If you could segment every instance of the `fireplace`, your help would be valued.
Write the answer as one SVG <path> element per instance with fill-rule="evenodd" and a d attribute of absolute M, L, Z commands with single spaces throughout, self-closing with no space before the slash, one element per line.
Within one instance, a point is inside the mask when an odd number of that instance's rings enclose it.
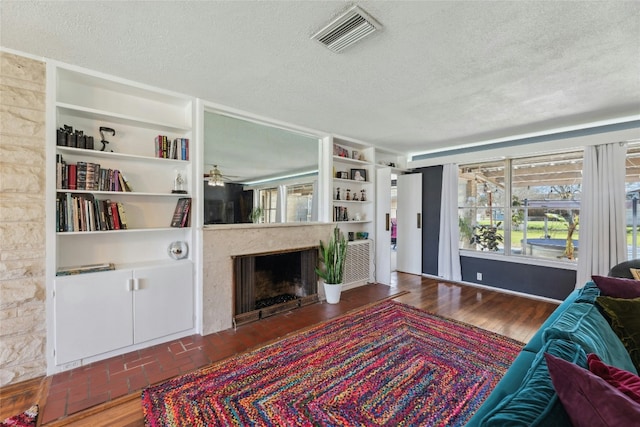
<path fill-rule="evenodd" d="M 243 324 L 318 301 L 316 267 L 318 259 L 318 247 L 239 256 L 233 257 L 234 271 L 234 325 Z"/>

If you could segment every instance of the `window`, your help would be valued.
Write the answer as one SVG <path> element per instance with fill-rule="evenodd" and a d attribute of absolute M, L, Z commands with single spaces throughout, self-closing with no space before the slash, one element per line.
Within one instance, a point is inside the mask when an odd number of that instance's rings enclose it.
<path fill-rule="evenodd" d="M 276 214 L 277 192 L 277 188 L 265 188 L 258 191 L 259 197 L 259 205 L 263 211 L 263 218 L 262 222 L 267 223 L 276 223 Z"/>
<path fill-rule="evenodd" d="M 286 214 L 285 222 L 310 222 L 312 219 L 313 183 L 306 183 L 302 184 L 297 184 L 283 185 L 279 187 L 262 188 L 258 190 L 259 204 L 263 211 L 263 223 L 273 223 L 277 222 L 278 189 L 281 188 L 286 194 L 285 206 Z"/>
<path fill-rule="evenodd" d="M 554 154 L 461 166 L 459 178 L 459 221 L 461 241 L 460 247 L 464 249 L 495 252 L 516 256 L 530 256 L 555 260 L 576 261 L 578 254 L 580 197 L 583 150 L 568 153 Z"/>
<path fill-rule="evenodd" d="M 627 235 L 627 242 L 629 249 L 628 259 L 637 259 L 640 254 L 638 246 L 638 229 L 640 222 L 640 143 L 635 143 L 628 146 L 626 161 L 626 209 Z"/>
<path fill-rule="evenodd" d="M 287 186 L 287 200 L 286 204 L 287 208 L 287 213 L 286 222 L 310 222 L 312 214 L 313 184 L 309 183 L 307 184 L 299 184 Z"/>

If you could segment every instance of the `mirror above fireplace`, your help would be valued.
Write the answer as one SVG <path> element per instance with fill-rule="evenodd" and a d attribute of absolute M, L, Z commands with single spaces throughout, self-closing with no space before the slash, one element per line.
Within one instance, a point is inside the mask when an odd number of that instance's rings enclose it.
<path fill-rule="evenodd" d="M 204 144 L 203 169 L 207 175 L 216 165 L 223 177 L 224 186 L 209 186 L 205 177 L 204 194 L 204 224 L 223 224 L 251 222 L 250 215 L 258 198 L 260 189 L 269 188 L 275 189 L 283 182 L 292 187 L 297 184 L 310 184 L 318 175 L 319 137 L 285 129 L 271 125 L 229 115 L 224 113 L 204 110 Z"/>

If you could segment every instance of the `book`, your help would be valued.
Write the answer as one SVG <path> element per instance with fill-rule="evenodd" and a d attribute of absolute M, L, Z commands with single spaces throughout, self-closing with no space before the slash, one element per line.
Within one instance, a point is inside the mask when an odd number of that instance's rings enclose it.
<path fill-rule="evenodd" d="M 76 170 L 77 168 L 75 164 L 69 164 L 68 166 L 67 164 L 68 172 L 68 177 L 67 186 L 66 188 L 73 190 L 77 189 L 76 184 Z"/>
<path fill-rule="evenodd" d="M 127 223 L 126 216 L 124 208 L 124 205 L 120 202 L 116 202 L 121 228 L 122 229 L 127 229 Z"/>
<path fill-rule="evenodd" d="M 191 208 L 190 210 L 191 204 L 191 200 L 189 197 L 186 202 L 182 211 L 181 223 L 181 227 L 186 227 L 190 226 L 190 214 Z"/>
<path fill-rule="evenodd" d="M 191 198 L 180 198 L 177 202 L 171 222 L 170 227 L 186 227 L 185 223 L 189 221 L 184 218 L 188 218 L 190 209 Z"/>
<path fill-rule="evenodd" d="M 103 263 L 99 264 L 91 264 L 75 266 L 65 267 L 58 268 L 56 272 L 56 276 L 60 276 L 80 274 L 115 270 L 115 265 L 112 263 Z"/>

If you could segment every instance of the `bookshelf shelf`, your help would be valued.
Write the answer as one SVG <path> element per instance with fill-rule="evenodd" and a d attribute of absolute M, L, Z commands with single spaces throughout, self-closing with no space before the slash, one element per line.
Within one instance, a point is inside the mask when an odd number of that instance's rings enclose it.
<path fill-rule="evenodd" d="M 136 197 L 134 196 L 155 197 L 179 198 L 182 197 L 192 197 L 188 194 L 170 193 L 137 192 L 135 191 L 130 192 L 120 191 L 102 191 L 80 190 L 58 189 L 55 191 L 59 194 L 67 193 L 80 194 L 102 195 L 112 197 L 127 196 Z"/>
<path fill-rule="evenodd" d="M 112 159 L 116 161 L 125 161 L 142 162 L 161 165 L 173 164 L 178 165 L 186 165 L 190 163 L 190 160 L 172 159 L 133 154 L 119 153 L 104 151 L 76 148 L 60 146 L 57 146 L 56 149 L 59 153 L 73 156 L 77 156 L 93 158 L 99 158 Z"/>
<path fill-rule="evenodd" d="M 100 235 L 101 234 L 128 233 L 147 233 L 168 232 L 180 230 L 190 230 L 192 227 L 150 227 L 148 228 L 140 228 L 134 229 L 116 230 L 94 231 L 86 231 L 64 232 L 57 232 L 56 235 L 60 237 L 75 236 Z"/>
<path fill-rule="evenodd" d="M 120 114 L 116 113 L 59 102 L 56 106 L 61 113 L 65 113 L 70 116 L 75 116 L 81 118 L 86 118 L 111 122 L 121 124 L 126 124 L 158 130 L 170 132 L 185 132 L 190 130 L 190 128 L 175 124 L 168 124 L 164 122 L 151 120 L 124 114 Z"/>

